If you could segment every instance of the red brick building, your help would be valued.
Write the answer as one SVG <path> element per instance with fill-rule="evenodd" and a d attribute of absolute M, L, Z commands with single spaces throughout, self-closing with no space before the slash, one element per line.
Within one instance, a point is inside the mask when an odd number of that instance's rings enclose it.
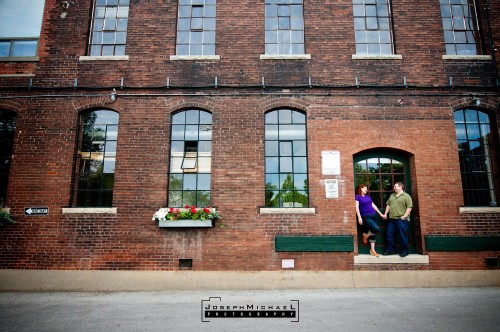
<path fill-rule="evenodd" d="M 431 0 L 427 1 L 353 0 L 327 1 L 279 0 L 247 1 L 201 0 L 46 0 L 20 6 L 14 1 L 2 1 L 0 10 L 0 62 L 1 203 L 18 222 L 0 227 L 0 268 L 7 269 L 98 270 L 282 270 L 478 270 L 498 267 L 500 244 L 499 68 L 500 3 L 487 0 Z M 370 256 L 356 221 L 354 196 L 356 184 L 367 183 L 372 199 L 382 210 L 396 181 L 403 182 L 414 203 L 409 232 L 410 256 Z M 223 215 L 212 227 L 161 227 L 151 217 L 162 207 L 177 208 L 185 206 L 214 207 Z M 381 220 L 376 249 L 384 251 L 386 222 Z"/>

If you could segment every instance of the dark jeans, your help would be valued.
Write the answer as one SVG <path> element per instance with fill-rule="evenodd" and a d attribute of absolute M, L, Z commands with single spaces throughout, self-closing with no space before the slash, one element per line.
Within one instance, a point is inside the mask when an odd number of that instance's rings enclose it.
<path fill-rule="evenodd" d="M 373 234 L 377 234 L 378 233 L 380 229 L 376 222 L 376 214 L 366 214 L 368 215 L 363 215 L 361 216 L 363 220 L 363 224 L 366 231 L 370 231 Z M 370 243 L 371 242 L 375 242 L 375 235 L 370 236 L 369 238 Z"/>
<path fill-rule="evenodd" d="M 409 249 L 408 248 L 408 237 L 407 232 L 409 221 L 400 219 L 388 219 L 387 229 L 386 231 L 387 239 L 386 252 L 394 252 L 394 236 L 397 229 L 398 234 L 399 234 L 401 246 L 400 253 L 408 253 Z"/>

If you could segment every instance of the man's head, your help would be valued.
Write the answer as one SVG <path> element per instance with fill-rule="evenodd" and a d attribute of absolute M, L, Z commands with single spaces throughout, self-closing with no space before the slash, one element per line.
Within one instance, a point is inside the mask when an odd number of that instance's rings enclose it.
<path fill-rule="evenodd" d="M 394 184 L 394 188 L 393 188 L 395 193 L 398 194 L 399 194 L 404 191 L 404 186 L 402 182 L 397 182 Z"/>

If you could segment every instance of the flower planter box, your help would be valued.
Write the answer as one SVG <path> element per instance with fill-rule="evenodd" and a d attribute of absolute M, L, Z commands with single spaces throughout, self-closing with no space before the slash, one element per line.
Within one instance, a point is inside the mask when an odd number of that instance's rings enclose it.
<path fill-rule="evenodd" d="M 159 227 L 164 228 L 175 228 L 186 227 L 190 228 L 197 227 L 203 227 L 207 228 L 209 227 L 213 227 L 213 219 L 198 220 L 186 219 L 180 219 L 178 220 L 159 220 Z"/>

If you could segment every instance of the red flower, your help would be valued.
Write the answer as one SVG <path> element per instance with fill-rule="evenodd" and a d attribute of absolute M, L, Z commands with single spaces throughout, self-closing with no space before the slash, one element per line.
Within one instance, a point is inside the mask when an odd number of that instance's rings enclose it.
<path fill-rule="evenodd" d="M 173 213 L 174 211 L 173 207 L 172 209 L 171 207 L 169 210 L 169 213 Z"/>
<path fill-rule="evenodd" d="M 202 209 L 204 210 L 203 211 L 208 214 L 209 212 L 210 214 L 210 209 L 206 207 Z"/>
<path fill-rule="evenodd" d="M 191 213 L 194 214 L 198 211 L 197 210 L 195 206 L 192 206 L 191 209 Z"/>
<path fill-rule="evenodd" d="M 189 208 L 189 204 L 188 206 L 186 203 L 185 208 Z"/>

